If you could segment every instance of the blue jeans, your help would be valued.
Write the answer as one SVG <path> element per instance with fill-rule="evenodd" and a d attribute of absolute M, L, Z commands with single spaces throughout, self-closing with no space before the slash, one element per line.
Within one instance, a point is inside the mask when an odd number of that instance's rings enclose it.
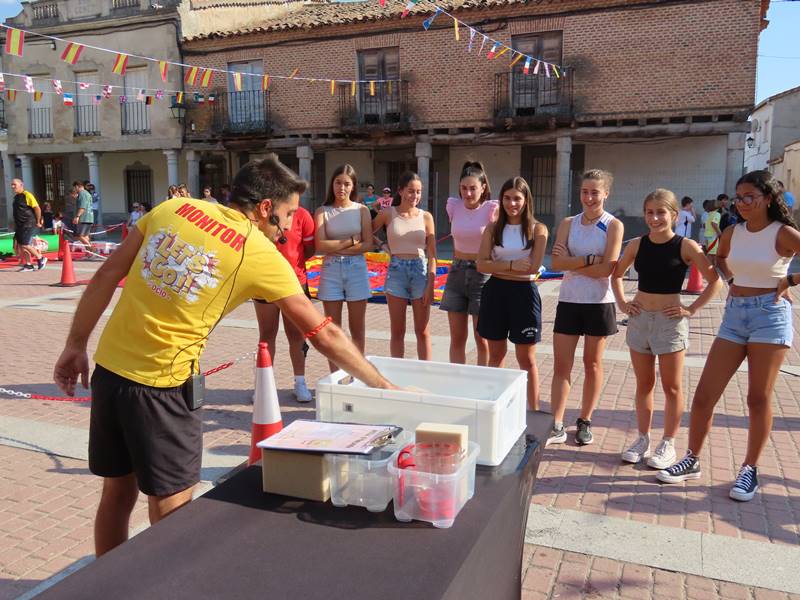
<path fill-rule="evenodd" d="M 319 282 L 318 299 L 324 301 L 355 301 L 366 300 L 371 296 L 371 292 L 365 255 L 345 256 L 331 255 L 324 258 Z"/>
<path fill-rule="evenodd" d="M 720 338 L 742 345 L 749 343 L 759 343 L 772 344 L 791 347 L 793 339 L 792 314 L 792 305 L 783 297 L 779 302 L 775 303 L 775 292 L 762 295 L 747 297 L 737 297 L 729 296 L 727 300 L 723 318 L 718 334 Z"/>
<path fill-rule="evenodd" d="M 411 300 L 420 299 L 424 294 L 428 281 L 426 268 L 427 262 L 425 258 L 403 259 L 392 257 L 388 269 L 384 287 L 385 293 L 400 298 Z"/>

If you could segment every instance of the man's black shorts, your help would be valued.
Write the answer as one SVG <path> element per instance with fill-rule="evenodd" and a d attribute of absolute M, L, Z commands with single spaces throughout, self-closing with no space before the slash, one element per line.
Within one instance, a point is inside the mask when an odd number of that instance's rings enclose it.
<path fill-rule="evenodd" d="M 78 223 L 75 230 L 77 235 L 81 237 L 86 237 L 90 234 L 93 223 Z"/>
<path fill-rule="evenodd" d="M 153 496 L 167 496 L 184 490 L 199 482 L 202 453 L 202 422 L 198 411 L 193 412 L 188 409 L 181 387 L 157 388 L 140 384 L 119 376 L 97 364 L 91 380 L 92 397 L 89 442 L 89 464 L 91 472 L 102 477 L 119 477 L 135 473 L 139 488 L 143 493 Z"/>
<path fill-rule="evenodd" d="M 29 246 L 35 233 L 36 229 L 31 227 L 23 227 L 15 230 L 14 238 L 19 246 Z"/>

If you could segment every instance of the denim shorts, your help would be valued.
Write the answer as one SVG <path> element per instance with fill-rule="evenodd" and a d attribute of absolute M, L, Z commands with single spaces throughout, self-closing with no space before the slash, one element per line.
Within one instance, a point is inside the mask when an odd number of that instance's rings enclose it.
<path fill-rule="evenodd" d="M 775 299 L 775 292 L 749 297 L 740 297 L 728 296 L 722 322 L 717 337 L 742 345 L 749 343 L 764 343 L 791 347 L 793 339 L 792 306 L 784 297 L 776 304 Z"/>
<path fill-rule="evenodd" d="M 481 291 L 490 276 L 478 272 L 475 261 L 455 259 L 450 267 L 440 308 L 448 312 L 465 312 L 476 317 L 480 311 Z"/>
<path fill-rule="evenodd" d="M 346 256 L 331 255 L 324 258 L 319 282 L 318 299 L 322 301 L 359 301 L 368 299 L 371 295 L 366 259 L 364 255 Z"/>
<path fill-rule="evenodd" d="M 658 355 L 674 353 L 688 349 L 689 330 L 688 319 L 684 318 L 677 319 L 668 317 L 661 312 L 643 311 L 636 315 L 631 315 L 628 320 L 626 335 L 626 341 L 630 349 L 641 354 Z"/>
<path fill-rule="evenodd" d="M 392 257 L 387 272 L 384 288 L 385 293 L 400 298 L 411 300 L 420 299 L 424 294 L 428 282 L 427 271 L 427 260 L 423 258 L 403 259 Z"/>

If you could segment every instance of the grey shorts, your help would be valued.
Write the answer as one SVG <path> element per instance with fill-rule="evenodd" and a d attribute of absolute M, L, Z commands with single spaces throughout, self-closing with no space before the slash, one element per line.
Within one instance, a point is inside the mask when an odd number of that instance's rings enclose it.
<path fill-rule="evenodd" d="M 630 349 L 638 353 L 656 355 L 668 354 L 688 349 L 688 339 L 689 327 L 687 318 L 676 319 L 667 317 L 660 312 L 654 312 L 642 311 L 639 315 L 629 316 L 626 337 L 626 341 Z"/>
<path fill-rule="evenodd" d="M 476 262 L 459 259 L 454 259 L 449 269 L 444 292 L 440 307 L 443 311 L 467 313 L 476 317 L 480 311 L 481 291 L 490 277 L 477 271 Z"/>

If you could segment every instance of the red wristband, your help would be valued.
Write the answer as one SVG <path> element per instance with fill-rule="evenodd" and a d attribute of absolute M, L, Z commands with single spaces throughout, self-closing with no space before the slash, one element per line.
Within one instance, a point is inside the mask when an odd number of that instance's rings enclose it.
<path fill-rule="evenodd" d="M 305 339 L 309 339 L 313 337 L 319 333 L 322 329 L 328 325 L 333 321 L 332 317 L 328 316 L 317 326 L 313 329 L 305 333 L 304 336 Z"/>

